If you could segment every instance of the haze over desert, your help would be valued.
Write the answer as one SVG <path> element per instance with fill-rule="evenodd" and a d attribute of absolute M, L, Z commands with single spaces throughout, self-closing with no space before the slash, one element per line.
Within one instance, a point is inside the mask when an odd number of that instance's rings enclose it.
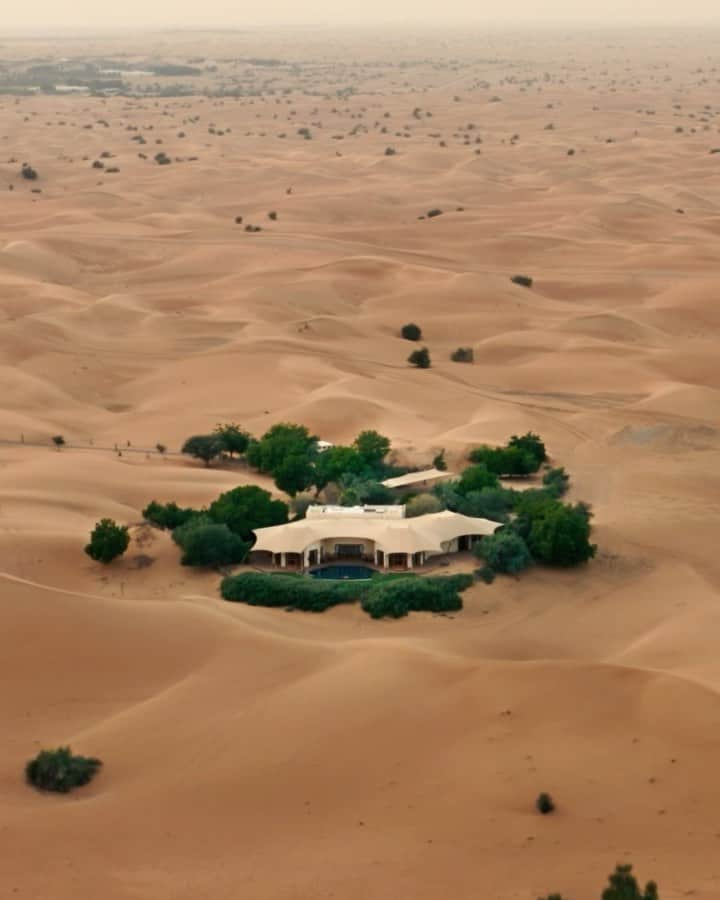
<path fill-rule="evenodd" d="M 657 880 L 662 900 L 716 900 L 720 895 L 719 430 L 720 72 L 716 30 L 277 29 L 102 32 L 62 36 L 0 33 L 0 627 L 0 707 L 6 744 L 0 765 L 3 896 L 40 900 L 446 900 L 532 900 L 560 891 L 564 900 L 597 899 L 616 863 L 632 863 L 639 881 Z M 444 448 L 450 468 L 460 472 L 472 447 L 533 431 L 571 476 L 569 501 L 590 504 L 597 556 L 568 571 L 543 566 L 468 588 L 458 613 L 374 620 L 353 604 L 315 614 L 224 602 L 217 570 L 182 567 L 171 535 L 142 521 L 151 499 L 200 508 L 237 485 L 256 484 L 280 496 L 271 478 L 239 464 L 204 465 L 180 453 L 185 439 L 234 421 L 258 437 L 278 422 L 300 423 L 325 440 L 344 445 L 366 428 L 388 436 L 401 464 L 422 467 Z M 38 750 L 66 745 L 104 761 L 99 776 L 70 796 L 41 794 L 24 783 L 23 766 Z M 130 527 L 127 555 L 105 567 L 82 552 L 94 524 L 105 516 Z M 420 324 L 432 367 L 412 368 L 400 328 Z M 550 791 L 556 812 L 539 817 L 534 798 Z M 472 365 L 450 360 L 459 346 L 473 349 Z M 510 281 L 518 273 L 533 278 L 530 289 Z"/>

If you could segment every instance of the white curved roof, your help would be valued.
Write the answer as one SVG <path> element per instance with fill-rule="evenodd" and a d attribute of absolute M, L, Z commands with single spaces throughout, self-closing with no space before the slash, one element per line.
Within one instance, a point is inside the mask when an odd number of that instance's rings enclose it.
<path fill-rule="evenodd" d="M 312 545 L 328 539 L 349 542 L 356 540 L 369 540 L 374 542 L 386 553 L 442 552 L 445 543 L 466 535 L 483 536 L 493 534 L 502 524 L 488 519 L 470 517 L 446 510 L 441 512 L 412 518 L 359 520 L 351 515 L 346 518 L 338 516 L 326 519 L 308 519 L 286 524 L 255 530 L 257 541 L 252 550 L 259 551 L 301 553 Z"/>

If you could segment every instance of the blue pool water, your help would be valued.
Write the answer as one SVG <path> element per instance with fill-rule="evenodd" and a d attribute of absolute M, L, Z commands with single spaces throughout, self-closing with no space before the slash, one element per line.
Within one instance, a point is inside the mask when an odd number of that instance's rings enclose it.
<path fill-rule="evenodd" d="M 347 564 L 348 565 L 334 565 L 321 568 L 312 569 L 309 574 L 315 578 L 335 580 L 353 580 L 368 579 L 372 577 L 374 573 L 373 569 L 367 566 Z"/>

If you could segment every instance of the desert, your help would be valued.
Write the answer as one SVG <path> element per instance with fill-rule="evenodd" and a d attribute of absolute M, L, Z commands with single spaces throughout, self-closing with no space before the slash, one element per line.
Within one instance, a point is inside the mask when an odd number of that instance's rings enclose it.
<path fill-rule="evenodd" d="M 597 898 L 615 864 L 631 863 L 640 881 L 656 880 L 663 900 L 720 897 L 720 711 L 718 514 L 720 510 L 720 377 L 716 273 L 720 252 L 720 68 L 712 30 L 285 29 L 44 35 L 0 33 L 0 560 L 3 894 L 31 900 L 304 900 L 331 897 L 347 900 L 533 900 L 559 891 L 566 900 Z M 589 503 L 597 554 L 587 564 L 566 570 L 540 566 L 467 589 L 461 613 L 374 620 L 352 604 L 313 614 L 224 602 L 216 570 L 181 567 L 171 536 L 142 520 L 151 499 L 199 507 L 241 484 L 278 492 L 267 475 L 233 463 L 206 466 L 180 452 L 186 438 L 234 421 L 258 436 L 282 421 L 300 423 L 327 441 L 346 444 L 366 428 L 387 435 L 402 462 L 420 466 L 444 449 L 450 469 L 461 470 L 472 447 L 529 432 L 543 435 L 551 460 L 571 473 L 569 500 Z M 24 763 L 42 748 L 67 745 L 104 761 L 94 781 L 67 797 L 34 792 L 23 779 Z M 128 526 L 131 541 L 125 556 L 104 567 L 82 552 L 93 525 L 106 516 Z M 401 326 L 417 322 L 433 362 L 427 370 L 410 366 Z M 540 791 L 551 792 L 557 810 L 541 818 L 533 805 Z M 458 347 L 472 348 L 471 365 L 450 359 Z"/>

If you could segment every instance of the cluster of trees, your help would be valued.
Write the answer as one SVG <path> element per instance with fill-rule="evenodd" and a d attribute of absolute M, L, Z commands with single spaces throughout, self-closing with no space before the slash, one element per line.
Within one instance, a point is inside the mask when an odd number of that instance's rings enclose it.
<path fill-rule="evenodd" d="M 260 438 L 256 439 L 235 424 L 219 425 L 212 434 L 193 436 L 184 443 L 182 451 L 209 464 L 221 455 L 243 456 L 249 465 L 261 473 L 270 475 L 279 489 L 293 497 L 300 493 L 313 489 L 317 493 L 332 483 L 340 486 L 340 502 L 347 505 L 358 502 L 382 503 L 393 502 L 392 496 L 380 483 L 383 479 L 408 471 L 388 465 L 385 461 L 390 451 L 390 440 L 372 429 L 359 434 L 350 446 L 333 446 L 321 451 L 318 446 L 318 438 L 304 426 L 290 423 L 280 423 L 273 426 Z"/>
<path fill-rule="evenodd" d="M 398 618 L 419 610 L 438 612 L 453 611 L 463 608 L 460 593 L 473 583 L 473 576 L 466 574 L 449 576 L 421 577 L 414 575 L 395 575 L 377 574 L 370 579 L 354 581 L 335 581 L 309 578 L 296 574 L 273 574 L 254 572 L 247 572 L 224 578 L 221 584 L 221 595 L 225 600 L 258 606 L 277 607 L 314 612 L 322 612 L 335 605 L 360 601 L 364 610 L 373 618 Z"/>
<path fill-rule="evenodd" d="M 527 476 L 538 471 L 543 463 L 547 461 L 546 447 L 540 437 L 531 432 L 521 436 L 513 435 L 504 447 L 491 447 L 484 444 L 471 452 L 470 459 L 473 463 L 484 465 L 489 472 L 501 477 L 514 476 Z"/>
<path fill-rule="evenodd" d="M 181 508 L 174 501 L 163 505 L 154 500 L 143 510 L 143 518 L 159 527 L 172 531 L 173 540 L 182 550 L 181 564 L 191 566 L 213 567 L 243 563 L 252 544 L 254 529 L 287 523 L 289 513 L 288 505 L 280 500 L 273 499 L 269 492 L 255 485 L 247 485 L 235 488 L 222 494 L 205 509 Z"/>
<path fill-rule="evenodd" d="M 615 871 L 608 877 L 608 885 L 603 891 L 601 900 L 659 900 L 658 885 L 652 881 L 648 882 L 643 891 L 632 872 L 632 864 L 617 864 Z M 553 893 L 544 898 L 538 900 L 565 900 L 560 893 Z"/>

